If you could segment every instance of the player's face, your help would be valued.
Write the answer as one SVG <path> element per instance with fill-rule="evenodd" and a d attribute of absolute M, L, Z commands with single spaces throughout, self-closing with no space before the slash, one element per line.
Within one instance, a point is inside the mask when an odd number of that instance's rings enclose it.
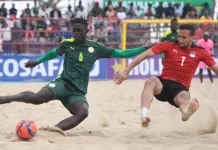
<path fill-rule="evenodd" d="M 87 26 L 83 24 L 79 23 L 74 23 L 76 24 L 73 24 L 72 30 L 73 36 L 76 42 L 84 42 L 86 38 L 87 30 Z"/>
<path fill-rule="evenodd" d="M 179 30 L 178 35 L 178 42 L 180 47 L 183 48 L 189 48 L 191 45 L 193 40 L 193 36 L 190 35 L 190 31 L 188 30 Z"/>
<path fill-rule="evenodd" d="M 172 21 L 171 24 L 171 30 L 177 31 L 175 30 L 177 30 L 179 26 L 178 21 Z"/>

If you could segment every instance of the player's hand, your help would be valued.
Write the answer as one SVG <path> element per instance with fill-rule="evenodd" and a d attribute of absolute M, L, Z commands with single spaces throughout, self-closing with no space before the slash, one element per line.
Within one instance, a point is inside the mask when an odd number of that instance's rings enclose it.
<path fill-rule="evenodd" d="M 32 60 L 28 61 L 25 65 L 26 68 L 32 67 L 31 68 L 36 66 L 37 64 L 38 63 L 34 60 Z"/>
<path fill-rule="evenodd" d="M 117 85 L 119 85 L 125 80 L 128 78 L 128 72 L 124 70 L 124 71 L 121 72 L 114 76 L 114 80 Z"/>

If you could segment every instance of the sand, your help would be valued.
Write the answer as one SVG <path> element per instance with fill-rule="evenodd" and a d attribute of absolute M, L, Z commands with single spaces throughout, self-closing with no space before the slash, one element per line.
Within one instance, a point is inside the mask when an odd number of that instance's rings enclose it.
<path fill-rule="evenodd" d="M 31 119 L 35 121 L 38 127 L 47 124 L 52 124 L 54 125 L 63 119 L 69 117 L 70 113 L 65 109 L 59 101 L 54 101 L 41 105 L 35 105 L 13 102 L 15 103 L 0 105 L 0 150 L 24 150 L 28 149 L 35 150 L 43 149 L 50 150 L 134 150 L 218 150 L 218 134 L 216 130 L 217 124 L 218 100 L 218 79 L 215 80 L 215 87 L 212 87 L 209 81 L 205 79 L 205 85 L 203 86 L 199 83 L 199 79 L 193 79 L 190 91 L 192 96 L 198 96 L 200 103 L 200 110 L 187 122 L 182 122 L 180 112 L 175 108 L 167 103 L 160 102 L 154 99 L 149 114 L 152 121 L 149 128 L 142 128 L 140 122 L 140 99 L 142 88 L 144 84 L 144 80 L 131 80 L 125 81 L 122 85 L 117 86 L 111 81 L 91 81 L 89 85 L 89 91 L 87 96 L 90 107 L 90 113 L 88 118 L 75 128 L 66 132 L 69 137 L 64 137 L 58 133 L 46 131 L 38 131 L 36 136 L 29 142 L 24 141 L 14 142 L 16 138 L 15 129 L 16 123 L 22 119 Z M 14 94 L 26 90 L 31 90 L 36 92 L 47 83 L 1 83 L 0 88 L 0 95 Z"/>

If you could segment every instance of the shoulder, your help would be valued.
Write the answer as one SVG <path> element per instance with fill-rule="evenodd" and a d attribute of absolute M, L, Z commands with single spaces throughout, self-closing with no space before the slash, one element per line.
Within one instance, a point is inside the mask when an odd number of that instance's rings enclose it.
<path fill-rule="evenodd" d="M 74 42 L 74 38 L 69 38 L 71 39 L 63 39 L 61 42 L 61 44 L 69 43 L 73 43 Z"/>
<path fill-rule="evenodd" d="M 166 36 L 172 33 L 172 31 L 170 30 L 168 30 L 164 32 L 163 37 L 167 37 Z"/>
<path fill-rule="evenodd" d="M 97 42 L 96 41 L 87 39 L 87 43 L 89 46 L 100 47 L 101 46 L 105 46 L 103 43 Z"/>
<path fill-rule="evenodd" d="M 197 40 L 197 42 L 202 42 L 203 40 L 204 39 L 201 39 Z"/>
<path fill-rule="evenodd" d="M 191 48 L 193 48 L 197 50 L 202 50 L 207 52 L 207 50 L 204 50 L 206 49 L 201 46 L 195 45 L 197 44 L 193 44 L 192 43 Z"/>
<path fill-rule="evenodd" d="M 209 39 L 209 42 L 214 43 L 213 40 Z"/>
<path fill-rule="evenodd" d="M 168 48 L 171 47 L 176 47 L 178 45 L 177 41 L 175 42 L 169 41 L 165 41 L 167 42 L 160 42 L 152 46 L 163 48 L 164 46 L 165 48 L 168 47 Z"/>

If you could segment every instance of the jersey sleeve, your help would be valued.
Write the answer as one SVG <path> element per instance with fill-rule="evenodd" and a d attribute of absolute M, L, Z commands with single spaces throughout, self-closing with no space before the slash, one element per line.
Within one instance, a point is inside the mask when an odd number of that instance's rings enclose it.
<path fill-rule="evenodd" d="M 205 51 L 207 50 L 202 50 L 202 54 L 200 55 L 202 55 L 201 60 L 202 61 L 209 67 L 210 67 L 216 64 L 216 62 L 215 61 L 209 53 L 210 52 Z"/>
<path fill-rule="evenodd" d="M 115 49 L 108 47 L 100 43 L 96 43 L 98 44 L 98 49 L 96 54 L 98 58 L 110 58 L 113 53 L 114 53 Z"/>
<path fill-rule="evenodd" d="M 56 50 L 56 51 L 59 56 L 61 56 L 67 52 L 67 50 L 66 43 L 64 41 L 62 42 L 61 43 L 57 49 Z"/>
<path fill-rule="evenodd" d="M 161 42 L 155 45 L 156 46 L 151 47 L 152 50 L 156 55 L 159 54 L 166 52 L 169 48 L 169 43 L 171 42 Z"/>

